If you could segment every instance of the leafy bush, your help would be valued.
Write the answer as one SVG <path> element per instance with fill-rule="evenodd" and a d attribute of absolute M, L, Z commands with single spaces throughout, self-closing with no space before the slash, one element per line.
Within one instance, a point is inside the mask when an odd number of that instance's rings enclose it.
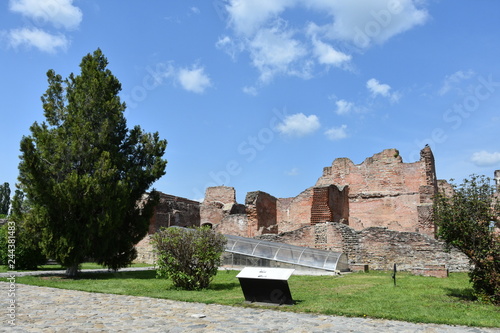
<path fill-rule="evenodd" d="M 223 235 L 205 227 L 199 228 L 187 229 L 173 227 L 169 228 L 163 228 L 152 237 L 153 246 L 158 256 L 157 263 L 158 268 L 157 273 L 157 277 L 164 277 L 172 279 L 174 286 L 188 290 L 195 290 L 204 289 L 208 287 L 213 277 L 217 274 L 218 266 L 227 241 Z"/>
<path fill-rule="evenodd" d="M 438 235 L 448 243 L 458 248 L 469 258 L 474 267 L 469 274 L 475 294 L 478 299 L 500 305 L 500 234 L 494 229 L 499 227 L 500 205 L 495 189 L 490 183 L 490 178 L 473 175 L 459 186 L 452 185 L 454 190 L 452 196 L 446 196 L 443 192 L 437 195 L 434 202 L 434 214 L 435 222 L 438 228 Z"/>
<path fill-rule="evenodd" d="M 0 265 L 7 265 L 10 270 L 32 270 L 36 269 L 47 261 L 47 258 L 43 255 L 38 243 L 37 237 L 27 229 L 23 222 L 14 222 L 10 221 L 0 228 Z M 9 248 L 9 244 L 14 246 Z"/>

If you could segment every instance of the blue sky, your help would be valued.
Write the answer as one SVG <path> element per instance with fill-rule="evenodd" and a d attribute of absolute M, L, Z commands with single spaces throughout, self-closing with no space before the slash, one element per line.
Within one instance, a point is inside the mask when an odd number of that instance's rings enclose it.
<path fill-rule="evenodd" d="M 79 63 L 84 55 L 100 47 L 109 61 L 109 67 L 122 84 L 121 96 L 128 105 L 126 113 L 129 128 L 138 125 L 168 140 L 166 174 L 153 186 L 163 192 L 193 199 L 202 199 L 206 186 L 223 185 L 236 187 L 238 201 L 243 202 L 247 191 L 263 190 L 277 197 L 294 197 L 315 182 L 336 157 L 349 157 L 355 164 L 387 148 L 397 148 L 405 162 L 415 162 L 426 143 L 432 147 L 436 160 L 438 178 L 461 180 L 473 173 L 493 176 L 493 171 L 500 168 L 499 130 L 500 126 L 500 1 L 380 0 L 234 0 L 194 1 L 8 0 L 0 4 L 1 122 L 1 146 L 0 182 L 9 182 L 12 189 L 16 181 L 20 140 L 33 122 L 44 120 L 40 96 L 47 90 L 46 72 L 51 68 L 64 77 L 79 72 Z"/>

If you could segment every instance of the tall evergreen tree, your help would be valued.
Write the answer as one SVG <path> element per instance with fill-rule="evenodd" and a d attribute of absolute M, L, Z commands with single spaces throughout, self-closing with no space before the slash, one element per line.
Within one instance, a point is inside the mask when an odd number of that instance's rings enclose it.
<path fill-rule="evenodd" d="M 152 191 L 150 195 L 143 196 L 150 186 L 165 173 L 166 161 L 162 157 L 166 148 L 166 140 L 161 140 L 158 133 L 145 133 L 138 125 L 128 131 L 124 114 L 126 104 L 121 102 L 118 95 L 122 85 L 107 67 L 108 61 L 99 49 L 85 56 L 80 64 L 81 74 L 76 76 L 72 73 L 64 80 L 51 69 L 47 74 L 49 86 L 42 100 L 46 120 L 40 124 L 36 122 L 30 127 L 31 134 L 21 140 L 20 187 L 26 194 L 31 206 L 26 222 L 42 236 L 41 246 L 47 256 L 56 260 L 67 268 L 67 274 L 71 276 L 76 274 L 80 263 L 90 258 L 112 270 L 127 266 L 137 256 L 133 245 L 146 235 L 150 217 L 157 199 L 156 192 Z"/>
<path fill-rule="evenodd" d="M 10 203 L 10 196 L 11 192 L 10 187 L 8 182 L 6 182 L 2 185 L 0 185 L 0 215 L 7 215 L 9 211 Z"/>

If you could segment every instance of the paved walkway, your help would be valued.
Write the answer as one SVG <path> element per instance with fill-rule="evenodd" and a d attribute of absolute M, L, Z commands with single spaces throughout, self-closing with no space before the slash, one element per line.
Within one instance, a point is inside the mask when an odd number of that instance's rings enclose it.
<path fill-rule="evenodd" d="M 270 310 L 179 302 L 163 299 L 94 293 L 15 284 L 15 327 L 8 324 L 8 303 L 11 298 L 2 295 L 8 295 L 10 284 L 5 282 L 0 282 L 0 291 L 7 311 L 0 311 L 3 315 L 1 321 L 0 332 L 182 332 L 353 332 L 396 332 L 400 333 L 419 332 L 431 333 L 444 332 L 450 333 L 475 332 L 500 332 L 500 330 L 428 324 L 415 324 L 403 322 L 384 320 L 290 313 Z"/>

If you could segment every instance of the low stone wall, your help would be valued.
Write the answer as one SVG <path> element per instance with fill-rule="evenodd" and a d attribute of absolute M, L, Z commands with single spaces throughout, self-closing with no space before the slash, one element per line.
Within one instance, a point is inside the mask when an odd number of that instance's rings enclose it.
<path fill-rule="evenodd" d="M 381 227 L 373 227 L 358 231 L 344 224 L 331 222 L 303 227 L 295 231 L 283 233 L 276 235 L 262 235 L 257 238 L 302 246 L 306 246 L 346 253 L 350 266 L 363 265 L 368 265 L 371 270 L 391 270 L 396 262 L 398 270 L 410 271 L 417 268 L 422 268 L 432 265 L 443 265 L 451 272 L 466 271 L 470 269 L 469 259 L 462 253 L 454 248 L 448 249 L 445 243 L 426 235 L 414 232 L 400 232 Z"/>

